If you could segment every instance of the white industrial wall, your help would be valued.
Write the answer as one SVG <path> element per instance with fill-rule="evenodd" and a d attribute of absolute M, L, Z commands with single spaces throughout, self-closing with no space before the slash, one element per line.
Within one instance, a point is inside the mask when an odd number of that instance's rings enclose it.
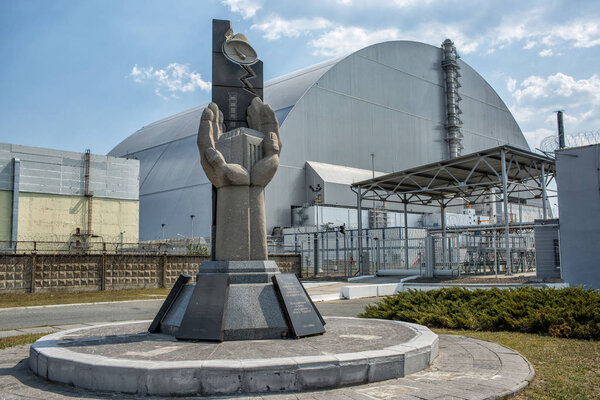
<path fill-rule="evenodd" d="M 563 281 L 573 286 L 580 285 L 600 289 L 600 145 L 561 150 L 556 152 L 556 175 L 558 191 L 558 202 L 559 208 L 561 267 Z"/>

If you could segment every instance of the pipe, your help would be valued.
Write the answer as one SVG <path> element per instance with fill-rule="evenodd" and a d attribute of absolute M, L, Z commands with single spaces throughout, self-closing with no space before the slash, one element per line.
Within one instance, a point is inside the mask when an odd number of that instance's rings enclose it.
<path fill-rule="evenodd" d="M 13 189 L 12 204 L 11 227 L 11 242 L 10 247 L 16 250 L 18 239 L 18 225 L 19 203 L 20 172 L 20 159 L 16 158 L 13 158 Z"/>
<path fill-rule="evenodd" d="M 363 275 L 364 271 L 363 271 L 362 238 L 362 207 L 361 203 L 362 201 L 361 188 L 359 187 L 357 191 L 357 203 L 358 225 L 358 270 L 360 275 Z"/>
<path fill-rule="evenodd" d="M 457 62 L 458 56 L 454 44 L 450 39 L 446 39 L 442 44 L 442 68 L 445 74 L 446 110 L 447 120 L 445 125 L 447 133 L 448 150 L 449 158 L 455 158 L 460 156 L 463 147 L 461 143 L 463 135 L 460 130 L 462 122 L 458 116 L 462 113 L 459 106 L 461 98 L 457 91 L 460 86 L 458 79 L 461 75 L 458 71 L 460 67 Z"/>
<path fill-rule="evenodd" d="M 511 275 L 512 271 L 510 255 L 510 248 L 509 225 L 508 205 L 507 184 L 506 157 L 505 149 L 503 148 L 501 151 L 502 185 L 503 189 L 504 220 L 505 228 L 506 252 L 506 274 Z"/>
<path fill-rule="evenodd" d="M 557 120 L 558 134 L 559 148 L 561 149 L 565 148 L 564 124 L 563 121 L 563 111 L 557 111 Z"/>

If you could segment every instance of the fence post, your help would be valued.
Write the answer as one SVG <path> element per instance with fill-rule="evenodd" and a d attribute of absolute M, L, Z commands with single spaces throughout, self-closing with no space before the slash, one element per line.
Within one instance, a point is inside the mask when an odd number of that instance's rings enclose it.
<path fill-rule="evenodd" d="M 37 252 L 33 251 L 35 252 L 32 252 L 32 257 L 31 276 L 31 287 L 30 291 L 31 293 L 35 293 L 35 289 L 36 281 L 35 276 L 37 260 Z"/>
<path fill-rule="evenodd" d="M 167 278 L 166 274 L 167 254 L 165 253 L 163 253 L 161 257 L 161 263 L 160 261 L 161 267 L 162 284 L 161 286 L 162 288 L 166 288 L 167 287 L 166 282 Z"/>
<path fill-rule="evenodd" d="M 106 278 L 105 280 L 106 272 L 106 243 L 103 242 L 103 246 L 101 262 L 101 269 L 100 284 L 100 288 L 103 292 L 106 288 Z"/>

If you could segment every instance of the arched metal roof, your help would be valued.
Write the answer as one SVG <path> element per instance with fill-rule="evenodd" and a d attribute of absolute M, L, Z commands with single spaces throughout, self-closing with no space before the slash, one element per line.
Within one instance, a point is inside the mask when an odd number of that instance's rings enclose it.
<path fill-rule="evenodd" d="M 301 205 L 310 199 L 305 187 L 305 160 L 354 168 L 371 170 L 371 154 L 375 154 L 376 170 L 389 172 L 446 159 L 444 74 L 441 68 L 442 49 L 427 44 L 408 41 L 393 41 L 372 45 L 340 58 L 327 61 L 266 82 L 264 92 L 265 101 L 275 110 L 281 127 L 283 146 L 279 170 L 266 192 L 268 226 L 285 226 L 290 224 L 290 207 Z M 155 239 L 160 231 L 160 224 L 168 222 L 165 233 L 169 238 L 190 232 L 190 214 L 196 215 L 194 232 L 205 236 L 208 232 L 210 212 L 204 210 L 204 205 L 210 203 L 210 185 L 201 168 L 195 138 L 204 104 L 145 126 L 124 140 L 108 154 L 140 159 L 140 238 Z M 528 150 L 527 142 L 509 110 L 497 94 L 483 78 L 463 61 L 459 60 L 462 75 L 460 88 L 465 153 L 507 144 Z"/>

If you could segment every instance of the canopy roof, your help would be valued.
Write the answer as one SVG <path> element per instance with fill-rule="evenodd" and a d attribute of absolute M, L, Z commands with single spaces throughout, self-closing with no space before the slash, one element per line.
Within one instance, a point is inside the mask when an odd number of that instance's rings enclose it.
<path fill-rule="evenodd" d="M 527 192 L 529 195 L 520 195 L 516 197 L 541 198 L 545 195 L 546 188 L 555 175 L 555 163 L 553 159 L 509 145 L 505 145 L 454 158 L 384 175 L 352 184 L 353 190 L 359 192 L 361 199 L 367 199 L 410 204 L 429 205 L 434 201 L 444 206 L 454 199 L 462 198 L 471 203 L 478 202 L 482 196 L 490 194 L 494 188 L 503 193 L 503 176 L 506 175 L 507 193 L 509 197 L 516 193 Z M 488 202 L 502 201 L 499 199 L 487 201 Z"/>

